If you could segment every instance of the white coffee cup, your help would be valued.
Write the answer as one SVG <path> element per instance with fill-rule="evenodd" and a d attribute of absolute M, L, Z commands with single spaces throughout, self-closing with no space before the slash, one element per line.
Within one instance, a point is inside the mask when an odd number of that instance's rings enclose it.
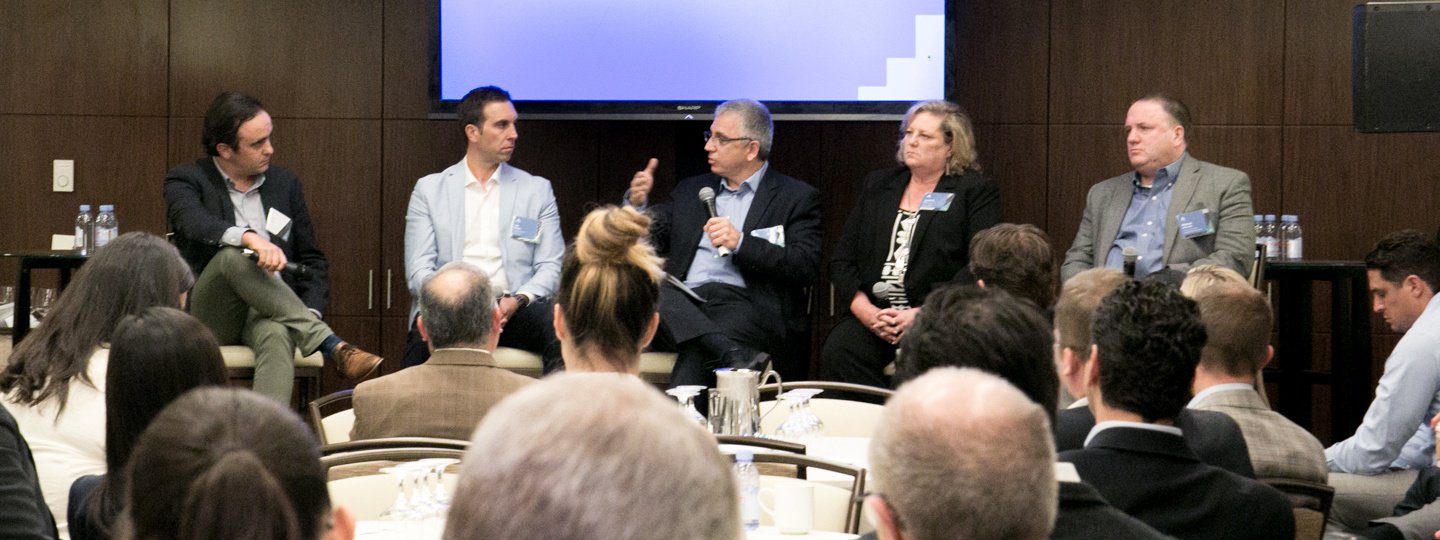
<path fill-rule="evenodd" d="M 813 486 L 802 481 L 779 483 L 773 487 L 762 490 L 761 505 L 765 512 L 771 516 L 775 527 L 781 534 L 808 534 L 813 527 L 814 513 L 814 491 Z M 769 493 L 774 507 L 765 505 L 763 494 Z"/>

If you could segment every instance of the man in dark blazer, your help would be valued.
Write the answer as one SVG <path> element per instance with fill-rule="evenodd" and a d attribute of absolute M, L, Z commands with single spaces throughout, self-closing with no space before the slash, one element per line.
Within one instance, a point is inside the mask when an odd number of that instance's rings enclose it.
<path fill-rule="evenodd" d="M 1151 94 L 1132 103 L 1125 120 L 1127 153 L 1134 171 L 1105 180 L 1090 188 L 1081 223 L 1060 271 L 1064 280 L 1092 267 L 1122 267 L 1124 249 L 1131 246 L 1137 250 L 1136 277 L 1162 271 L 1182 272 L 1202 264 L 1217 264 L 1248 276 L 1256 248 L 1250 178 L 1245 173 L 1194 159 L 1187 152 L 1186 132 L 1190 129 L 1190 111 L 1181 101 L 1163 94 Z"/>
<path fill-rule="evenodd" d="M 235 91 L 219 94 L 206 113 L 202 143 L 210 155 L 167 172 L 164 188 L 168 217 L 178 248 L 198 277 L 189 299 L 191 312 L 210 328 L 221 345 L 243 344 L 255 350 L 255 390 L 288 404 L 290 400 L 296 348 L 305 356 L 320 351 L 348 377 L 361 379 L 373 373 L 382 359 L 341 341 L 320 319 L 328 299 L 327 261 L 318 247 L 298 178 L 289 170 L 271 166 L 273 121 L 258 100 Z M 254 252 L 249 258 L 241 249 Z"/>
<path fill-rule="evenodd" d="M 500 338 L 501 317 L 488 276 L 476 266 L 460 261 L 445 264 L 425 282 L 418 299 L 420 312 L 416 324 L 432 353 L 427 362 L 357 385 L 352 398 L 355 421 L 351 435 L 352 440 L 407 436 L 468 440 L 478 423 L 497 402 L 536 380 L 497 367 L 492 356 Z"/>
<path fill-rule="evenodd" d="M 1165 284 L 1144 281 L 1125 283 L 1100 303 L 1092 322 L 1094 342 L 1086 380 L 1090 407 L 1098 421 L 1082 449 L 1060 453 L 1059 460 L 1073 464 L 1083 480 L 1115 507 L 1168 535 L 1184 538 L 1265 539 L 1294 538 L 1294 518 L 1288 497 L 1272 487 L 1202 462 L 1186 443 L 1189 435 L 1176 426 L 1176 418 L 1189 399 L 1188 391 L 1207 335 L 1195 304 Z"/>
<path fill-rule="evenodd" d="M 673 344 L 679 355 L 670 383 L 712 385 L 714 367 L 763 368 L 791 331 L 807 327 L 805 290 L 817 273 L 821 238 L 818 190 L 809 185 L 771 169 L 768 162 L 774 128 L 768 109 L 753 100 L 734 100 L 719 105 L 705 141 L 712 173 L 682 180 L 672 193 L 672 201 L 652 209 L 651 241 L 666 260 L 665 270 L 699 297 L 693 299 L 673 284 L 662 287 L 660 307 L 662 343 Z M 652 160 L 645 170 L 636 173 L 625 199 L 639 209 L 648 205 L 656 160 Z M 703 190 L 714 192 L 715 218 L 698 196 Z M 784 358 L 802 371 L 806 358 Z"/>

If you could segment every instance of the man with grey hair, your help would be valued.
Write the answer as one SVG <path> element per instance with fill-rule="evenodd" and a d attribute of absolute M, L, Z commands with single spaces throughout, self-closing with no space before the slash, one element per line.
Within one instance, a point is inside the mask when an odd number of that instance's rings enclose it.
<path fill-rule="evenodd" d="M 427 363 L 360 384 L 353 393 L 354 426 L 351 433 L 352 439 L 412 436 L 463 440 L 468 438 L 477 423 L 500 400 L 535 380 L 497 367 L 491 355 L 499 340 L 501 315 L 493 295 L 490 278 L 476 266 L 459 260 L 447 264 L 427 280 L 418 299 L 420 314 L 415 324 L 430 346 L 431 358 Z"/>
<path fill-rule="evenodd" d="M 1048 539 L 1057 513 L 1057 486 L 1054 469 L 1055 453 L 1045 411 L 1004 379 L 973 368 L 935 368 L 902 386 L 886 407 L 870 448 L 870 465 L 875 477 L 874 494 L 865 502 L 882 540 L 917 539 Z"/>
<path fill-rule="evenodd" d="M 495 408 L 478 426 L 465 457 L 443 537 L 452 540 L 478 538 L 569 540 L 614 540 L 638 538 L 668 538 L 734 540 L 741 538 L 737 493 L 728 461 L 722 457 L 713 438 L 678 412 L 673 403 L 635 377 L 605 373 L 567 373 L 550 377 L 513 395 Z"/>
<path fill-rule="evenodd" d="M 751 99 L 722 102 L 704 139 L 711 173 L 680 181 L 669 201 L 652 209 L 651 241 L 666 261 L 665 271 L 695 293 L 693 299 L 673 284 L 662 287 L 660 307 L 662 329 L 657 340 L 661 348 L 672 346 L 680 354 L 670 380 L 673 385 L 712 385 L 715 367 L 761 367 L 791 336 L 808 331 L 805 290 L 818 271 L 821 241 L 819 198 L 816 188 L 773 170 L 768 163 L 773 137 L 773 124 L 767 107 Z M 648 206 L 658 160 L 652 158 L 645 169 L 634 174 L 625 202 L 639 209 Z M 809 355 L 792 355 L 777 369 L 787 378 L 804 375 Z M 708 207 L 700 194 L 709 192 L 713 201 Z"/>

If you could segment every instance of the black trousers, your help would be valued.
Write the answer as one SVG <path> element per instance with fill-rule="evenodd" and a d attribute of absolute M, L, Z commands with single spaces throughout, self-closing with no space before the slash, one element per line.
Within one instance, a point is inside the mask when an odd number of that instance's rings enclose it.
<path fill-rule="evenodd" d="M 553 308 L 550 299 L 537 299 L 536 301 L 518 311 L 508 320 L 501 333 L 498 345 L 533 352 L 542 356 L 543 372 L 547 374 L 564 368 L 560 344 L 555 335 L 553 323 Z M 428 360 L 430 353 L 413 320 L 407 339 L 401 369 L 421 364 Z"/>
<path fill-rule="evenodd" d="M 886 388 L 891 388 L 891 378 L 883 374 L 884 368 L 896 359 L 897 348 L 871 332 L 854 316 L 847 316 L 836 325 L 826 339 L 822 349 L 820 372 L 822 380 L 844 382 Z"/>
<path fill-rule="evenodd" d="M 671 350 L 677 353 L 677 361 L 671 375 L 671 386 L 694 385 L 714 386 L 714 369 L 725 366 L 720 365 L 721 358 L 700 346 L 699 339 L 709 334 L 718 333 L 733 341 L 736 346 L 755 352 L 771 352 L 783 338 L 785 326 L 782 316 L 753 301 L 745 288 L 719 283 L 707 283 L 693 289 L 706 302 L 697 303 L 676 288 L 667 284 L 661 287 L 659 310 L 662 319 L 655 350 Z"/>

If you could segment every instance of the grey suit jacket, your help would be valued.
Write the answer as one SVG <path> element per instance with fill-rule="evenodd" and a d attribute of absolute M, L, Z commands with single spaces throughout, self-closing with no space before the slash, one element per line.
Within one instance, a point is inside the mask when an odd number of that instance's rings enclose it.
<path fill-rule="evenodd" d="M 1257 478 L 1285 478 L 1327 484 L 1328 473 L 1323 446 L 1312 434 L 1270 408 L 1254 390 L 1227 390 L 1207 395 L 1188 406 L 1193 409 L 1221 412 L 1231 417 L 1241 428 Z"/>
<path fill-rule="evenodd" d="M 1196 265 L 1211 264 L 1228 267 L 1248 277 L 1254 257 L 1255 243 L 1250 178 L 1243 172 L 1201 161 L 1187 154 L 1177 176 L 1166 218 L 1163 261 L 1167 268 L 1183 272 Z M 1107 253 L 1117 235 L 1132 197 L 1134 172 L 1108 179 L 1093 186 L 1089 192 L 1081 223 L 1073 243 L 1067 252 L 1061 271 L 1064 280 L 1084 270 L 1104 265 Z M 1191 239 L 1180 237 L 1176 215 L 1202 209 L 1208 209 L 1216 223 L 1216 233 Z"/>
<path fill-rule="evenodd" d="M 427 437 L 467 440 L 488 410 L 508 395 L 536 381 L 497 367 L 491 355 L 483 351 L 464 349 L 437 349 L 425 364 L 405 369 L 399 372 L 362 383 L 355 388 L 352 399 L 355 421 L 351 434 L 352 440 L 393 437 Z"/>

